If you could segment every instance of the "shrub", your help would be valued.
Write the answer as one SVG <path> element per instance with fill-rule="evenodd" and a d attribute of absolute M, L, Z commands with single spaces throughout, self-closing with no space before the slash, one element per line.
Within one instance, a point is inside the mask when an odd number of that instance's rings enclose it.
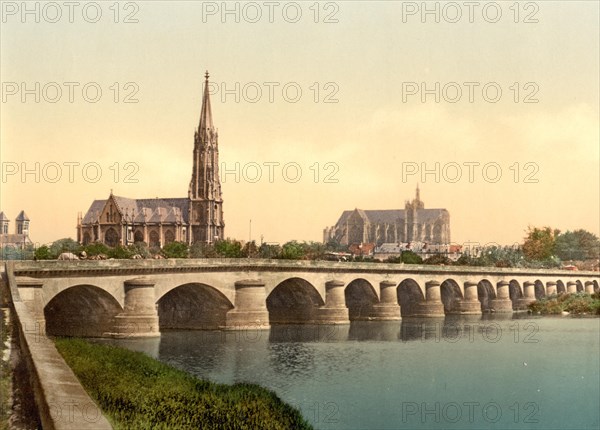
<path fill-rule="evenodd" d="M 162 254 L 167 258 L 187 258 L 189 250 L 187 244 L 183 242 L 170 242 L 164 246 L 162 250 Z"/>

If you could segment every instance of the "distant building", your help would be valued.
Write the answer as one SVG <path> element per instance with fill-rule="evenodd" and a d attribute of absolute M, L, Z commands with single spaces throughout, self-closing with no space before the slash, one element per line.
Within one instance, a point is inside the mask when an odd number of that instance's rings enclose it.
<path fill-rule="evenodd" d="M 9 233 L 10 229 L 9 225 L 10 221 L 4 212 L 0 211 L 0 248 L 3 249 L 8 246 L 15 248 L 22 249 L 29 245 L 32 245 L 32 241 L 30 240 L 29 233 L 30 220 L 26 213 L 22 210 L 15 219 L 15 226 L 14 233 Z"/>
<path fill-rule="evenodd" d="M 416 242 L 438 245 L 450 244 L 450 215 L 446 209 L 425 209 L 424 204 L 421 200 L 419 187 L 417 186 L 416 195 L 412 202 L 406 201 L 404 209 L 382 210 L 365 210 L 357 209 L 344 211 L 335 225 L 324 229 L 323 239 L 325 243 L 333 240 L 343 245 L 362 244 L 372 243 L 379 247 L 384 244 L 408 244 Z"/>
<path fill-rule="evenodd" d="M 77 232 L 78 241 L 84 245 L 93 242 L 102 242 L 109 246 L 124 245 L 142 241 L 153 247 L 161 247 L 173 241 L 181 241 L 189 244 L 198 243 L 210 243 L 224 238 L 223 202 L 218 167 L 218 133 L 213 124 L 207 72 L 205 76 L 205 85 L 199 124 L 194 136 L 193 163 L 192 175 L 187 197 L 175 198 L 135 199 L 115 196 L 111 193 L 107 199 L 94 201 L 84 216 L 78 215 Z"/>

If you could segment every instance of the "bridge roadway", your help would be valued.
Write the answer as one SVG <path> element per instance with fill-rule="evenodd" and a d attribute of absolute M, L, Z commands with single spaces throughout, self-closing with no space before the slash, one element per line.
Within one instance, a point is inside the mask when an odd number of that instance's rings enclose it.
<path fill-rule="evenodd" d="M 7 263 L 7 270 L 15 284 L 11 290 L 27 307 L 39 325 L 50 335 L 110 337 L 138 337 L 159 336 L 162 329 L 230 329 L 265 328 L 278 323 L 339 324 L 357 320 L 399 320 L 403 317 L 442 317 L 448 314 L 480 314 L 484 312 L 511 312 L 524 309 L 537 298 L 562 292 L 599 291 L 599 272 L 505 268 L 409 265 L 398 264 L 244 259 L 168 259 L 164 260 L 47 261 L 20 261 Z"/>

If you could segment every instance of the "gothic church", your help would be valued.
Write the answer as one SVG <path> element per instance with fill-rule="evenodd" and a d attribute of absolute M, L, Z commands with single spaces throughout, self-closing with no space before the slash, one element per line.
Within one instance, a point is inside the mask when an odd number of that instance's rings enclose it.
<path fill-rule="evenodd" d="M 450 244 L 450 215 L 446 209 L 425 209 L 424 204 L 421 200 L 419 187 L 417 186 L 415 198 L 411 202 L 406 201 L 404 210 L 400 209 L 388 210 L 364 210 L 358 209 L 344 211 L 335 225 L 324 229 L 323 235 L 324 244 L 332 240 L 344 245 L 371 243 L 380 246 L 385 243 L 407 243 L 420 242 L 438 245 Z"/>
<path fill-rule="evenodd" d="M 109 246 L 126 245 L 142 241 L 153 247 L 161 247 L 173 241 L 189 243 L 210 243 L 224 238 L 223 202 L 218 167 L 218 133 L 213 124 L 208 81 L 209 75 L 206 71 L 204 90 L 199 124 L 194 136 L 193 163 L 192 175 L 187 197 L 177 198 L 135 199 L 115 196 L 111 193 L 107 199 L 94 201 L 84 216 L 78 215 L 77 232 L 78 241 L 84 245 L 94 242 L 101 242 Z"/>

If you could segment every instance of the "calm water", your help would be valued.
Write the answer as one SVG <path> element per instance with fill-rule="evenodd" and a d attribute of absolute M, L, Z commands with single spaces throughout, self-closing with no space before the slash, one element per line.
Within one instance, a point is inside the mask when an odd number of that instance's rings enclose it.
<path fill-rule="evenodd" d="M 430 320 L 405 319 L 401 322 L 362 322 L 344 326 L 277 326 L 268 331 L 229 332 L 176 331 L 163 333 L 160 340 L 114 340 L 109 342 L 147 353 L 161 360 L 198 376 L 222 383 L 245 381 L 257 383 L 272 389 L 284 400 L 299 407 L 305 417 L 320 429 L 442 429 L 600 429 L 600 319 L 554 318 L 509 318 L 465 318 Z"/>

